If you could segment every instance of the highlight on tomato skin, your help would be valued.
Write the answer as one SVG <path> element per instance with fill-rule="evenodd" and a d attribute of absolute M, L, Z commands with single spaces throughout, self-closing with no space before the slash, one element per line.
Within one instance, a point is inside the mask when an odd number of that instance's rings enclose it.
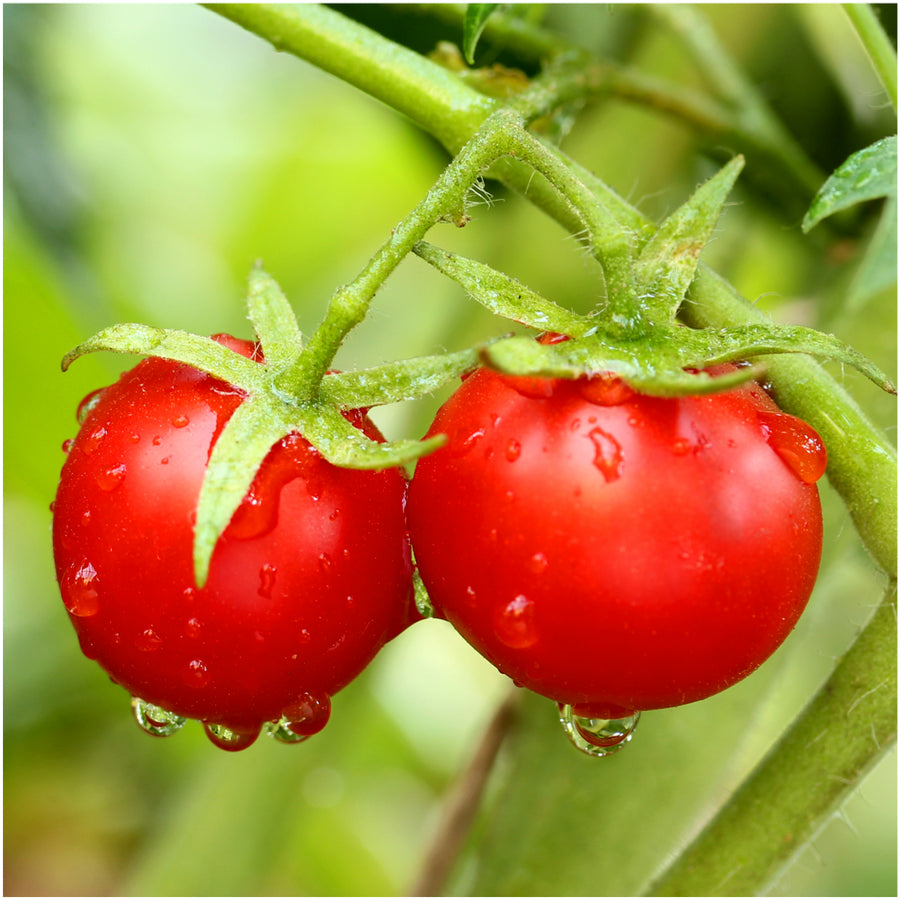
<path fill-rule="evenodd" d="M 569 707 L 576 732 L 601 721 L 620 722 L 642 711 L 687 704 L 718 693 L 750 674 L 785 640 L 805 607 L 815 583 L 822 549 L 822 516 L 816 482 L 828 464 L 824 446 L 810 426 L 784 413 L 755 381 L 721 394 L 673 398 L 642 396 L 609 374 L 572 380 L 515 378 L 482 368 L 467 378 L 438 412 L 428 434 L 446 433 L 447 445 L 417 463 L 410 489 L 408 512 L 415 558 L 437 615 L 449 620 L 467 641 L 516 683 Z"/>
<path fill-rule="evenodd" d="M 203 722 L 210 740 L 224 749 L 239 750 L 251 745 L 262 730 L 289 744 L 306 739 L 326 725 L 331 712 L 331 698 L 359 674 L 386 643 L 419 618 L 413 599 L 411 561 L 405 514 L 407 479 L 401 470 L 363 471 L 333 467 L 299 434 L 289 434 L 270 450 L 248 493 L 213 552 L 208 584 L 199 589 L 193 581 L 193 526 L 201 481 L 215 440 L 245 394 L 186 365 L 148 358 L 121 376 L 116 383 L 89 396 L 79 409 L 80 431 L 69 443 L 54 506 L 54 553 L 61 594 L 83 651 L 132 695 L 135 720 L 148 733 L 163 737 L 176 732 L 189 717 Z M 227 337 L 228 346 L 260 360 L 257 345 Z M 347 418 L 372 438 L 381 436 L 362 413 Z"/>

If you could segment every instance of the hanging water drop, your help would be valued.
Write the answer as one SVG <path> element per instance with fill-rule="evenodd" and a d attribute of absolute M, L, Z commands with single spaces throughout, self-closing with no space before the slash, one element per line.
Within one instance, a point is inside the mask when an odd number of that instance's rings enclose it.
<path fill-rule="evenodd" d="M 69 613 L 80 618 L 84 618 L 96 615 L 99 609 L 98 576 L 94 567 L 86 558 L 80 562 L 70 565 L 64 574 L 61 585 L 61 594 L 65 605 Z"/>
<path fill-rule="evenodd" d="M 573 707 L 569 704 L 559 704 L 560 721 L 566 734 L 574 746 L 585 754 L 596 757 L 605 757 L 617 752 L 631 739 L 640 717 L 639 711 L 617 718 L 598 718 L 576 715 Z"/>
<path fill-rule="evenodd" d="M 758 411 L 757 415 L 768 444 L 795 475 L 806 484 L 813 484 L 821 478 L 827 466 L 827 454 L 825 446 L 816 431 L 803 421 L 785 413 L 778 412 Z"/>
<path fill-rule="evenodd" d="M 83 398 L 77 409 L 76 417 L 79 424 L 83 424 L 90 413 L 99 403 L 102 397 L 105 392 L 106 388 L 101 388 L 90 393 Z"/>
<path fill-rule="evenodd" d="M 153 736 L 164 737 L 171 736 L 181 729 L 187 721 L 185 717 L 179 716 L 147 702 L 139 698 L 134 697 L 131 702 L 133 714 L 136 722 L 146 733 Z"/>
<path fill-rule="evenodd" d="M 330 698 L 326 695 L 319 695 L 307 692 L 301 695 L 284 709 L 281 718 L 276 722 L 268 723 L 266 727 L 267 733 L 276 740 L 286 743 L 299 743 L 320 732 L 329 720 L 331 712 Z"/>
<path fill-rule="evenodd" d="M 259 729 L 252 731 L 238 731 L 222 725 L 204 722 L 203 726 L 208 739 L 221 749 L 231 752 L 236 752 L 246 749 L 254 743 L 259 735 Z"/>

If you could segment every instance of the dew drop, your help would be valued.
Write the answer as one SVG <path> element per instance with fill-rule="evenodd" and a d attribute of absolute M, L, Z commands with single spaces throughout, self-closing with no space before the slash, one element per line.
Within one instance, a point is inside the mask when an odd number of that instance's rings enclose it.
<path fill-rule="evenodd" d="M 99 488 L 105 492 L 111 492 L 117 489 L 122 483 L 127 472 L 126 465 L 123 463 L 97 472 L 95 476 L 95 480 Z"/>
<path fill-rule="evenodd" d="M 202 660 L 194 659 L 189 662 L 184 677 L 184 681 L 187 686 L 197 688 L 205 687 L 209 681 L 209 675 L 208 668 Z"/>
<path fill-rule="evenodd" d="M 264 536 L 274 529 L 278 520 L 279 504 L 276 497 L 270 497 L 266 500 L 251 488 L 235 513 L 228 527 L 228 532 L 230 537 L 247 540 Z"/>
<path fill-rule="evenodd" d="M 601 373 L 590 377 L 577 380 L 578 389 L 581 396 L 593 404 L 603 406 L 613 406 L 622 404 L 634 396 L 635 391 L 614 374 L 610 373 Z"/>
<path fill-rule="evenodd" d="M 333 559 L 328 554 L 323 552 L 318 559 L 319 568 L 323 575 L 327 575 L 331 573 L 334 567 Z"/>
<path fill-rule="evenodd" d="M 64 441 L 61 448 L 63 453 L 67 455 L 69 454 L 71 450 L 75 440 L 70 438 Z"/>
<path fill-rule="evenodd" d="M 595 448 L 594 465 L 601 473 L 608 484 L 620 477 L 623 460 L 622 448 L 616 439 L 598 427 L 594 427 L 588 434 Z"/>
<path fill-rule="evenodd" d="M 95 615 L 99 609 L 98 578 L 96 569 L 84 558 L 80 563 L 71 564 L 64 574 L 61 585 L 61 593 L 65 606 L 69 613 L 76 617 L 85 618 Z"/>
<path fill-rule="evenodd" d="M 276 722 L 267 724 L 267 731 L 269 735 L 280 742 L 289 743 L 301 742 L 321 731 L 329 720 L 331 712 L 330 698 L 326 694 L 319 695 L 307 692 L 298 697 L 283 710 L 281 718 Z"/>
<path fill-rule="evenodd" d="M 158 446 L 162 443 L 162 439 L 160 435 L 153 436 L 152 443 L 154 446 Z"/>
<path fill-rule="evenodd" d="M 88 436 L 81 441 L 81 448 L 84 453 L 89 455 L 93 453 L 99 448 L 107 434 L 106 427 L 100 426 L 92 431 Z"/>
<path fill-rule="evenodd" d="M 535 574 L 541 574 L 548 568 L 548 561 L 546 555 L 541 552 L 536 552 L 531 558 L 529 564 L 531 571 Z"/>
<path fill-rule="evenodd" d="M 83 424 L 90 413 L 99 403 L 102 397 L 105 392 L 106 388 L 101 388 L 90 393 L 83 398 L 77 409 L 76 417 L 79 424 Z"/>
<path fill-rule="evenodd" d="M 162 639 L 153 628 L 147 628 L 140 633 L 135 641 L 135 646 L 139 651 L 148 653 L 159 650 L 163 643 Z"/>
<path fill-rule="evenodd" d="M 135 720 L 142 730 L 153 736 L 162 737 L 171 736 L 180 730 L 186 722 L 186 718 L 167 711 L 157 706 L 146 702 L 139 698 L 133 697 L 131 701 L 132 709 Z"/>
<path fill-rule="evenodd" d="M 186 427 L 189 424 L 190 420 L 188 416 L 182 414 L 175 417 L 171 420 L 171 424 L 178 429 Z"/>
<path fill-rule="evenodd" d="M 223 750 L 234 752 L 244 750 L 253 744 L 259 735 L 259 729 L 248 731 L 238 731 L 222 725 L 204 722 L 203 726 L 206 734 L 210 741 Z"/>
<path fill-rule="evenodd" d="M 259 581 L 258 594 L 262 597 L 267 599 L 271 598 L 275 582 L 277 570 L 276 567 L 270 564 L 264 564 L 259 571 Z"/>
<path fill-rule="evenodd" d="M 514 439 L 511 439 L 506 446 L 505 455 L 506 459 L 510 462 L 514 462 L 521 456 L 521 446 L 520 442 Z"/>
<path fill-rule="evenodd" d="M 493 619 L 494 630 L 497 636 L 505 645 L 515 649 L 527 648 L 535 644 L 538 638 L 535 620 L 535 612 L 534 603 L 522 594 L 516 596 L 513 600 L 496 610 Z"/>
<path fill-rule="evenodd" d="M 574 746 L 585 754 L 595 757 L 604 757 L 616 753 L 630 741 L 640 718 L 640 712 L 634 712 L 618 718 L 597 718 L 577 715 L 570 704 L 559 704 L 560 714 L 560 721 L 566 734 Z"/>
<path fill-rule="evenodd" d="M 553 396 L 556 386 L 556 381 L 552 378 L 529 377 L 523 376 L 506 376 L 505 380 L 518 394 L 530 399 L 547 399 Z"/>
<path fill-rule="evenodd" d="M 680 437 L 674 440 L 671 446 L 671 451 L 677 456 L 683 456 L 691 452 L 692 446 L 691 442 L 688 438 Z"/>
<path fill-rule="evenodd" d="M 758 411 L 757 415 L 768 443 L 781 459 L 801 481 L 807 484 L 813 484 L 821 478 L 827 466 L 827 452 L 822 440 L 813 428 L 796 417 L 780 412 Z"/>

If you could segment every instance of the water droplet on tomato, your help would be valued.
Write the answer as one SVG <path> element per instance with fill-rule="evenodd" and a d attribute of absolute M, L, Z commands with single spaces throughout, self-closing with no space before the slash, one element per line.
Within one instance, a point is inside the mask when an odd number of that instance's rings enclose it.
<path fill-rule="evenodd" d="M 177 715 L 145 701 L 135 697 L 131 701 L 133 714 L 136 722 L 145 732 L 153 736 L 164 737 L 171 736 L 180 730 L 186 722 L 186 718 Z"/>
<path fill-rule="evenodd" d="M 138 636 L 135 640 L 135 645 L 138 650 L 142 652 L 154 652 L 160 649 L 163 643 L 162 639 L 156 631 L 152 628 L 145 628 Z"/>
<path fill-rule="evenodd" d="M 520 594 L 505 605 L 496 610 L 493 619 L 494 630 L 497 636 L 505 645 L 515 649 L 520 649 L 532 646 L 538 641 L 538 636 L 535 619 L 535 610 L 534 603 L 525 596 Z"/>
<path fill-rule="evenodd" d="M 92 431 L 87 437 L 82 440 L 80 445 L 83 452 L 89 455 L 93 453 L 99 448 L 107 434 L 107 429 L 101 425 Z"/>
<path fill-rule="evenodd" d="M 516 461 L 521 456 L 521 444 L 516 439 L 511 439 L 507 444 L 505 452 L 506 459 L 510 462 Z"/>
<path fill-rule="evenodd" d="M 593 404 L 603 406 L 613 406 L 622 404 L 634 396 L 635 391 L 614 374 L 607 372 L 576 380 L 580 395 Z"/>
<path fill-rule="evenodd" d="M 556 380 L 552 378 L 529 377 L 523 376 L 505 376 L 505 381 L 519 394 L 530 399 L 547 399 L 553 396 L 556 386 Z"/>
<path fill-rule="evenodd" d="M 79 424 L 83 424 L 90 413 L 99 403 L 102 397 L 105 392 L 106 388 L 101 388 L 90 393 L 83 398 L 77 409 L 76 417 Z"/>
<path fill-rule="evenodd" d="M 595 757 L 603 757 L 611 755 L 619 750 L 630 741 L 640 718 L 640 712 L 634 712 L 618 718 L 601 718 L 577 715 L 570 704 L 559 704 L 560 714 L 560 721 L 566 734 L 574 746 L 585 754 Z"/>
<path fill-rule="evenodd" d="M 689 454 L 692 448 L 692 443 L 688 438 L 680 437 L 674 440 L 671 446 L 671 451 L 677 456 L 683 456 Z"/>
<path fill-rule="evenodd" d="M 297 743 L 305 740 L 322 730 L 329 720 L 331 712 L 331 703 L 329 695 L 306 692 L 297 698 L 283 710 L 280 720 L 267 726 L 268 734 L 279 741 L 287 743 Z"/>
<path fill-rule="evenodd" d="M 623 460 L 622 448 L 618 441 L 612 436 L 598 427 L 594 427 L 587 435 L 594 445 L 595 453 L 593 461 L 594 466 L 599 470 L 607 482 L 613 481 L 620 477 Z"/>
<path fill-rule="evenodd" d="M 323 552 L 318 559 L 319 568 L 323 575 L 327 575 L 332 572 L 334 565 L 332 558 L 328 554 Z"/>
<path fill-rule="evenodd" d="M 105 492 L 111 492 L 117 489 L 122 483 L 127 472 L 126 465 L 123 463 L 97 472 L 95 476 L 95 480 L 99 488 Z"/>
<path fill-rule="evenodd" d="M 779 412 L 758 411 L 757 415 L 768 443 L 782 460 L 800 480 L 807 484 L 813 484 L 821 478 L 827 466 L 827 453 L 823 442 L 815 430 L 805 422 L 793 416 Z"/>
<path fill-rule="evenodd" d="M 128 440 L 131 444 L 136 444 L 140 442 L 140 434 L 134 433 L 129 436 Z"/>
<path fill-rule="evenodd" d="M 153 436 L 152 443 L 154 446 L 158 446 L 162 443 L 162 439 L 160 435 Z"/>
<path fill-rule="evenodd" d="M 171 420 L 171 424 L 178 429 L 186 427 L 189 424 L 190 420 L 188 416 L 182 414 L 176 416 Z"/>
<path fill-rule="evenodd" d="M 228 527 L 228 532 L 230 537 L 246 540 L 261 537 L 272 531 L 277 523 L 279 505 L 276 498 L 270 496 L 266 502 L 261 496 L 251 489 L 236 511 Z"/>
<path fill-rule="evenodd" d="M 548 561 L 546 555 L 541 552 L 536 552 L 531 558 L 529 564 L 531 571 L 535 574 L 541 574 L 548 568 Z"/>
<path fill-rule="evenodd" d="M 70 438 L 64 441 L 61 448 L 64 454 L 68 455 L 71 450 L 75 440 Z"/>
<path fill-rule="evenodd" d="M 187 686 L 197 688 L 201 688 L 207 685 L 209 681 L 209 675 L 208 668 L 202 660 L 194 659 L 189 662 L 184 677 L 184 681 Z"/>
<path fill-rule="evenodd" d="M 234 752 L 244 750 L 253 744 L 259 735 L 259 729 L 251 731 L 238 731 L 222 725 L 204 722 L 203 726 L 206 734 L 210 741 L 223 750 Z"/>
<path fill-rule="evenodd" d="M 270 564 L 264 564 L 259 571 L 259 581 L 258 594 L 267 599 L 271 598 L 277 571 L 276 567 Z"/>
<path fill-rule="evenodd" d="M 83 618 L 95 615 L 99 609 L 98 577 L 96 569 L 84 558 L 81 562 L 70 565 L 64 574 L 61 584 L 61 593 L 64 604 L 69 613 L 76 617 Z"/>

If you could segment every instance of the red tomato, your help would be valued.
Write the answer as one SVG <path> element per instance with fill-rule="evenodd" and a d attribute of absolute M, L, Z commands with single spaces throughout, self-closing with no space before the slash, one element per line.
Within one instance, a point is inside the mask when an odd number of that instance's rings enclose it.
<path fill-rule="evenodd" d="M 664 399 L 637 394 L 613 376 L 561 380 L 509 377 L 481 369 L 467 379 L 439 412 L 428 434 L 446 433 L 449 443 L 417 464 L 410 490 L 408 513 L 415 556 L 437 615 L 448 619 L 469 643 L 517 683 L 595 718 L 618 718 L 636 711 L 686 704 L 719 692 L 751 673 L 782 643 L 797 621 L 813 589 L 822 547 L 822 519 L 816 481 L 826 467 L 824 446 L 809 425 L 783 413 L 755 382 L 723 394 Z"/>
<path fill-rule="evenodd" d="M 241 391 L 185 365 L 149 358 L 83 404 L 81 430 L 70 445 L 54 506 L 53 538 L 57 573 L 63 598 L 84 651 L 134 696 L 174 714 L 234 730 L 247 746 L 263 723 L 285 717 L 302 736 L 320 729 L 327 722 L 331 696 L 357 676 L 382 646 L 416 618 L 404 510 L 407 482 L 400 470 L 362 471 L 332 467 L 298 434 L 289 434 L 270 450 L 248 494 L 215 549 L 206 587 L 196 588 L 192 562 L 193 526 L 201 483 L 214 440 L 244 397 Z M 373 425 L 359 412 L 350 418 L 368 436 L 381 439 Z M 222 342 L 251 357 L 254 345 L 223 336 Z"/>

